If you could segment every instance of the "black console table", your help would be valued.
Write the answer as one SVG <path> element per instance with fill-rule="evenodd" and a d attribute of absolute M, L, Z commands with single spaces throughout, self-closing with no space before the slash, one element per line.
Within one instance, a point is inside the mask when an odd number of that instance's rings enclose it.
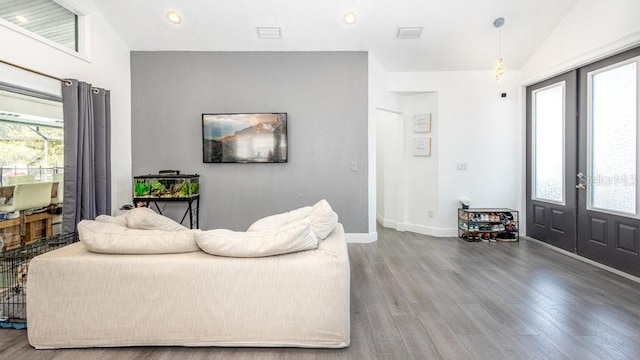
<path fill-rule="evenodd" d="M 187 202 L 187 208 L 180 222 L 181 225 L 184 221 L 187 215 L 189 215 L 189 224 L 191 229 L 199 228 L 199 194 L 188 197 L 134 197 L 133 201 L 136 207 L 139 202 L 145 203 L 145 206 L 149 207 L 150 202 L 154 204 L 159 214 L 163 215 L 163 211 L 158 204 L 160 202 Z"/>

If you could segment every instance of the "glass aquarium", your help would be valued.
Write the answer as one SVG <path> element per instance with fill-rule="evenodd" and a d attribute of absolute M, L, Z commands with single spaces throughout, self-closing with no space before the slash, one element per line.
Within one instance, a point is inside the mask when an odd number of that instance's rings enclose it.
<path fill-rule="evenodd" d="M 162 174 L 156 175 L 148 175 L 134 176 L 133 187 L 134 198 L 187 198 L 199 195 L 199 175 L 184 175 Z"/>

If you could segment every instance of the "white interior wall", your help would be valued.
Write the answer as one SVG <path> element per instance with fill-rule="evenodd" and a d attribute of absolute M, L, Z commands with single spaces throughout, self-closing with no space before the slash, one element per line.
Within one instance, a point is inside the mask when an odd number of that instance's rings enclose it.
<path fill-rule="evenodd" d="M 369 104 L 368 141 L 369 139 L 368 152 L 368 187 L 369 191 L 368 196 L 369 210 L 368 214 L 369 224 L 369 235 L 368 239 L 360 239 L 363 241 L 373 241 L 377 240 L 376 224 L 377 214 L 377 187 L 376 183 L 377 177 L 377 159 L 376 155 L 377 143 L 376 116 L 377 110 L 382 109 L 400 113 L 402 108 L 399 96 L 388 91 L 388 72 L 378 59 L 374 52 L 369 52 L 368 62 Z M 355 242 L 353 238 L 349 241 Z"/>
<path fill-rule="evenodd" d="M 387 134 L 386 127 L 387 123 L 385 113 L 387 112 L 380 110 L 376 110 L 376 132 L 378 135 L 376 141 L 376 218 L 383 226 L 385 217 L 388 216 L 385 210 L 385 200 L 384 196 L 385 192 L 385 166 L 386 160 L 384 154 L 385 154 L 385 150 L 388 146 L 385 134 Z"/>
<path fill-rule="evenodd" d="M 396 224 L 399 219 L 399 213 L 398 208 L 401 204 L 400 198 L 401 190 L 401 186 L 400 181 L 404 178 L 402 162 L 404 141 L 403 125 L 403 115 L 385 110 L 377 110 L 376 114 L 377 126 L 377 150 L 376 154 L 377 160 L 377 219 L 383 226 L 395 228 Z"/>
<path fill-rule="evenodd" d="M 403 176 L 402 183 L 403 195 L 401 200 L 403 213 L 397 226 L 397 230 L 407 230 L 422 233 L 432 234 L 437 233 L 436 218 L 438 211 L 438 172 L 439 154 L 438 147 L 439 143 L 438 134 L 438 95 L 434 92 L 429 93 L 421 93 L 403 96 L 404 114 L 403 145 L 400 163 L 404 168 L 402 172 Z M 413 156 L 413 139 L 417 137 L 431 137 L 431 156 Z M 414 117 L 419 114 L 432 114 L 431 133 L 413 133 L 413 126 Z"/>
<path fill-rule="evenodd" d="M 434 118 L 432 159 L 407 163 L 407 173 L 417 176 L 407 176 L 407 198 L 419 197 L 406 207 L 406 224 L 398 229 L 438 236 L 455 236 L 457 232 L 457 208 L 461 197 L 469 197 L 472 207 L 500 207 L 519 208 L 518 197 L 521 176 L 519 164 L 521 154 L 520 137 L 521 129 L 519 113 L 519 86 L 520 71 L 510 71 L 500 86 L 496 85 L 492 72 L 486 71 L 468 72 L 397 72 L 389 74 L 388 90 L 396 93 L 419 92 L 431 92 L 423 98 L 416 98 L 416 103 L 409 101 L 408 111 L 427 111 L 435 108 Z M 467 170 L 457 170 L 457 164 L 466 164 Z M 429 211 L 433 211 L 434 218 L 428 218 Z M 500 97 L 501 92 L 508 94 L 505 98 Z M 430 183 L 420 181 L 421 178 L 428 179 Z"/>
<path fill-rule="evenodd" d="M 89 16 L 89 22 L 91 57 L 88 61 L 69 54 L 4 26 L 0 26 L 0 38 L 2 42 L 0 49 L 0 58 L 13 63 L 62 78 L 73 78 L 91 83 L 95 86 L 111 90 L 112 142 L 111 156 L 112 160 L 112 200 L 114 211 L 123 204 L 131 202 L 131 96 L 129 50 L 120 38 L 102 16 L 91 0 L 65 0 L 68 4 Z M 2 64 L 0 64 L 0 75 L 1 81 L 50 93 L 60 95 L 60 82 Z"/>

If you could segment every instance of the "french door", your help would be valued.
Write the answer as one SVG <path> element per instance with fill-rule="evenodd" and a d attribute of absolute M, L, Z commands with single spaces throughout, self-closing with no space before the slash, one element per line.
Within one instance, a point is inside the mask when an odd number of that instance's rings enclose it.
<path fill-rule="evenodd" d="M 580 85 L 579 98 L 579 170 L 584 176 L 578 191 L 578 254 L 635 275 L 640 275 L 640 219 L 637 176 L 638 170 L 638 114 L 639 98 L 638 89 L 639 79 L 640 49 L 636 49 L 581 68 L 578 73 Z"/>
<path fill-rule="evenodd" d="M 640 276 L 640 194 L 637 178 L 639 166 L 639 121 L 640 47 L 597 62 L 527 88 L 528 175 L 527 190 L 527 235 L 634 275 Z M 560 108 L 564 117 L 560 118 Z"/>
<path fill-rule="evenodd" d="M 527 88 L 527 195 L 527 235 L 566 250 L 574 252 L 576 248 L 576 211 L 577 201 L 575 187 L 572 176 L 577 172 L 577 146 L 576 142 L 577 126 L 575 105 L 576 101 L 576 72 L 572 71 Z"/>

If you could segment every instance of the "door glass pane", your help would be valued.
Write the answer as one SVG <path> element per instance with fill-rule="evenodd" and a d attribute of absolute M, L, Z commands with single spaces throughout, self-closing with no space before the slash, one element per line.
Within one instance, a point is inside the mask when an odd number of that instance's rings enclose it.
<path fill-rule="evenodd" d="M 534 104 L 533 113 L 533 187 L 535 199 L 564 203 L 564 111 L 564 100 L 565 86 L 563 82 L 537 91 L 533 93 L 533 100 Z"/>
<path fill-rule="evenodd" d="M 589 205 L 594 208 L 632 214 L 636 214 L 636 139 L 637 79 L 637 63 L 633 62 L 605 70 L 589 76 L 590 84 L 589 90 L 590 110 L 589 122 L 590 132 L 590 143 L 589 154 L 590 158 Z"/>

